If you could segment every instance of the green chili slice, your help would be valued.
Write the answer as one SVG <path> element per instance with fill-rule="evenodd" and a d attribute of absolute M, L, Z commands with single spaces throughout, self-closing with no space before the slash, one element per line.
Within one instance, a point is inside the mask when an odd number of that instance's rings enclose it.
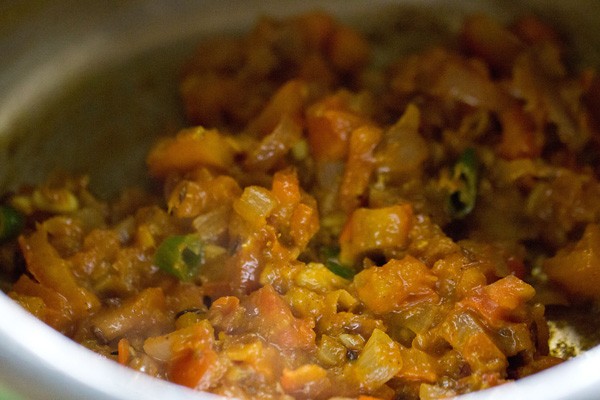
<path fill-rule="evenodd" d="M 455 189 L 450 192 L 447 203 L 449 211 L 452 217 L 456 219 L 461 219 L 471 213 L 475 206 L 477 194 L 477 163 L 475 150 L 472 148 L 467 148 L 461 155 L 454 166 L 453 170 L 452 179 L 455 185 Z"/>
<path fill-rule="evenodd" d="M 325 265 L 330 271 L 339 276 L 345 279 L 352 280 L 356 272 L 351 268 L 343 265 L 333 260 L 325 260 Z"/>
<path fill-rule="evenodd" d="M 195 277 L 199 269 L 204 263 L 204 245 L 197 234 L 191 234 L 187 235 L 176 235 L 167 237 L 158 248 L 155 254 L 154 261 L 159 268 L 183 281 L 190 281 Z"/>
<path fill-rule="evenodd" d="M 355 272 L 353 268 L 343 265 L 338 261 L 339 249 L 332 247 L 323 247 L 320 251 L 322 259 L 324 260 L 325 267 L 335 274 L 345 279 L 351 280 L 354 276 Z"/>
<path fill-rule="evenodd" d="M 9 206 L 5 205 L 0 205 L 0 242 L 7 241 L 16 237 L 21 231 L 23 229 L 25 220 L 23 215 L 13 208 Z"/>

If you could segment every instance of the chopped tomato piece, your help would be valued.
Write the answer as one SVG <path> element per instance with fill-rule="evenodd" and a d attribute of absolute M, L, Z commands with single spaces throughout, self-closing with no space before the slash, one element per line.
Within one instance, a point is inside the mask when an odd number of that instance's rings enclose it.
<path fill-rule="evenodd" d="M 374 209 L 360 208 L 355 210 L 346 223 L 340 236 L 340 263 L 352 265 L 361 260 L 364 255 L 371 252 L 381 252 L 401 249 L 407 244 L 409 232 L 413 224 L 413 210 L 410 204 L 402 204 L 389 207 Z"/>
<path fill-rule="evenodd" d="M 164 178 L 170 173 L 177 173 L 186 172 L 201 167 L 211 167 L 221 169 L 226 169 L 232 165 L 237 150 L 231 139 L 223 135 L 216 130 L 207 130 L 201 127 L 185 129 L 179 132 L 175 138 L 168 138 L 164 139 L 154 146 L 147 158 L 147 162 L 150 174 L 155 177 Z"/>

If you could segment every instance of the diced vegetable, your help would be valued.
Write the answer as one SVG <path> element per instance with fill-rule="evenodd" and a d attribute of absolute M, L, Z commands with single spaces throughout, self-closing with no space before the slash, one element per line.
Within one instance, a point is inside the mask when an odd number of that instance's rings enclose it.
<path fill-rule="evenodd" d="M 169 361 L 168 376 L 175 383 L 199 390 L 205 390 L 211 387 L 220 378 L 224 371 L 217 354 L 213 348 L 213 329 L 207 321 L 202 321 L 189 327 L 181 329 L 164 336 L 148 338 L 144 343 L 144 349 L 156 358 Z"/>
<path fill-rule="evenodd" d="M 521 109 L 517 107 L 513 107 L 508 109 L 500 114 L 500 119 L 502 126 L 502 140 L 497 149 L 499 154 L 506 159 L 529 158 L 533 158 L 538 157 L 542 149 L 544 138 L 537 129 L 530 116 Z"/>
<path fill-rule="evenodd" d="M 130 359 L 131 355 L 131 350 L 129 342 L 127 339 L 124 338 L 118 341 L 118 360 L 119 364 L 123 365 L 127 365 Z"/>
<path fill-rule="evenodd" d="M 374 155 L 376 162 L 377 171 L 388 179 L 394 181 L 405 179 L 413 174 L 418 173 L 422 170 L 423 164 L 429 155 L 430 151 L 426 141 L 419 132 L 422 118 L 421 113 L 418 107 L 411 103 L 406 108 L 404 112 L 397 122 L 384 132 L 381 141 L 375 150 Z"/>
<path fill-rule="evenodd" d="M 322 335 L 318 346 L 317 355 L 318 360 L 325 366 L 333 366 L 338 365 L 344 362 L 346 358 L 346 354 L 347 350 L 345 346 L 339 341 L 327 335 Z"/>
<path fill-rule="evenodd" d="M 302 396 L 306 396 L 310 398 L 315 398 L 324 390 L 329 388 L 331 384 L 327 377 L 327 371 L 319 365 L 311 364 L 306 364 L 294 370 L 284 369 L 281 379 L 281 385 L 285 392 L 292 395 Z"/>
<path fill-rule="evenodd" d="M 157 177 L 165 177 L 171 172 L 186 172 L 201 167 L 212 167 L 220 169 L 225 169 L 231 166 L 237 151 L 232 141 L 216 130 L 207 130 L 201 127 L 184 129 L 174 138 L 167 138 L 158 143 L 148 155 L 147 162 L 150 174 Z"/>
<path fill-rule="evenodd" d="M 325 266 L 332 272 L 341 277 L 345 279 L 352 279 L 355 274 L 355 272 L 352 268 L 342 265 L 334 260 L 329 259 L 325 261 Z"/>
<path fill-rule="evenodd" d="M 249 169 L 268 171 L 281 162 L 288 153 L 302 139 L 302 126 L 298 123 L 286 115 L 281 120 L 268 135 L 264 136 L 258 145 L 252 149 L 245 160 L 244 165 Z"/>
<path fill-rule="evenodd" d="M 405 303 L 412 303 L 425 300 L 436 301 L 438 297 L 434 290 L 437 277 L 421 262 L 411 256 L 407 256 L 400 260 L 394 259 L 380 267 L 371 267 L 362 271 L 355 276 L 354 282 L 359 298 L 369 309 L 378 314 L 382 314 L 400 310 Z"/>
<path fill-rule="evenodd" d="M 30 272 L 35 279 L 42 285 L 47 287 L 53 289 L 68 300 L 73 312 L 74 316 L 79 317 L 85 316 L 96 310 L 100 307 L 100 302 L 96 295 L 78 284 L 70 268 L 69 262 L 61 257 L 56 250 L 48 241 L 47 231 L 39 230 L 27 237 L 20 236 L 19 243 L 22 250 Z"/>
<path fill-rule="evenodd" d="M 275 291 L 270 285 L 259 289 L 250 295 L 247 306 L 249 311 L 255 315 L 249 315 L 250 319 L 249 324 L 261 335 L 269 342 L 274 344 L 286 352 L 295 349 L 301 349 L 310 350 L 315 348 L 315 332 L 313 331 L 312 321 L 294 317 L 290 309 L 280 296 Z"/>
<path fill-rule="evenodd" d="M 509 275 L 499 280 L 486 286 L 476 287 L 471 295 L 460 302 L 460 304 L 475 309 L 492 325 L 500 321 L 505 320 L 517 321 L 524 318 L 524 315 L 519 315 L 519 311 L 524 303 L 532 299 L 535 294 L 535 289 L 531 286 L 513 275 Z"/>
<path fill-rule="evenodd" d="M 364 38 L 355 31 L 347 27 L 339 26 L 337 30 L 333 33 L 329 50 L 329 56 L 335 67 L 344 72 L 351 71 L 360 67 L 367 63 L 370 55 L 370 50 L 368 44 Z"/>
<path fill-rule="evenodd" d="M 361 98 L 353 95 L 346 91 L 341 91 L 311 106 L 307 111 L 307 116 L 308 140 L 312 155 L 317 162 L 341 160 L 348 154 L 348 143 L 353 130 L 369 122 L 365 116 L 367 110 L 362 110 Z M 358 108 L 353 104 L 358 104 Z"/>
<path fill-rule="evenodd" d="M 478 184 L 478 169 L 475 149 L 469 148 L 463 152 L 454 166 L 451 179 L 453 188 L 450 191 L 447 204 L 450 214 L 455 218 L 460 219 L 465 217 L 472 211 L 475 206 L 477 196 Z"/>
<path fill-rule="evenodd" d="M 233 207 L 237 214 L 241 216 L 243 220 L 248 222 L 252 227 L 263 227 L 266 223 L 266 219 L 277 206 L 277 200 L 268 189 L 256 186 L 251 186 L 246 188 L 245 188 L 240 198 L 234 201 Z"/>
<path fill-rule="evenodd" d="M 572 296 L 576 297 L 600 300 L 600 226 L 596 224 L 590 224 L 586 228 L 582 238 L 573 246 L 560 251 L 553 257 L 546 260 L 543 267 L 545 272 L 552 281 L 565 288 Z"/>
<path fill-rule="evenodd" d="M 316 292 L 323 294 L 334 290 L 343 288 L 347 283 L 347 279 L 336 274 L 327 267 L 320 263 L 309 263 L 297 269 L 297 272 L 293 278 L 295 284 L 301 287 L 307 288 Z"/>
<path fill-rule="evenodd" d="M 509 73 L 515 60 L 524 49 L 524 45 L 519 38 L 498 22 L 488 16 L 479 14 L 468 18 L 464 23 L 461 38 L 467 49 L 476 55 L 481 57 L 493 67 L 500 72 L 505 73 Z"/>
<path fill-rule="evenodd" d="M 323 247 L 320 251 L 320 255 L 322 259 L 324 264 L 330 271 L 339 276 L 345 279 L 352 279 L 356 272 L 353 268 L 346 266 L 342 265 L 339 261 L 339 249 L 332 247 Z"/>
<path fill-rule="evenodd" d="M 257 373 L 263 378 L 270 380 L 275 379 L 281 375 L 283 366 L 281 363 L 281 352 L 274 347 L 266 344 L 259 338 L 254 338 L 247 341 L 235 341 L 226 345 L 225 353 L 229 358 L 237 364 L 241 364 L 250 368 Z"/>
<path fill-rule="evenodd" d="M 196 233 L 187 235 L 175 235 L 167 237 L 156 250 L 154 261 L 159 268 L 183 281 L 189 281 L 195 278 L 199 269 L 204 264 L 204 244 Z"/>
<path fill-rule="evenodd" d="M 348 213 L 361 205 L 361 197 L 365 196 L 372 173 L 375 168 L 375 159 L 373 155 L 373 151 L 381 139 L 382 135 L 381 129 L 368 125 L 364 125 L 354 130 L 350 135 L 349 144 L 348 155 L 339 193 L 339 202 L 343 210 Z"/>
<path fill-rule="evenodd" d="M 491 373 L 501 371 L 506 368 L 508 362 L 506 357 L 496 345 L 483 326 L 484 325 L 468 312 L 457 311 L 449 315 L 447 319 L 442 325 L 442 335 L 454 349 L 458 351 L 474 371 L 478 371 L 482 373 Z"/>
<path fill-rule="evenodd" d="M 435 357 L 417 348 L 412 347 L 407 349 L 403 348 L 400 349 L 400 353 L 403 360 L 402 367 L 396 376 L 407 381 L 426 382 L 434 383 L 437 378 L 436 364 L 437 364 Z"/>
<path fill-rule="evenodd" d="M 324 302 L 324 294 L 316 292 L 301 286 L 295 286 L 288 290 L 283 297 L 286 302 L 289 306 L 293 314 L 299 318 L 308 319 L 316 321 L 325 311 L 326 305 Z"/>
<path fill-rule="evenodd" d="M 544 129 L 546 124 L 552 124 L 559 140 L 569 149 L 573 151 L 580 151 L 595 133 L 589 122 L 590 115 L 585 107 L 575 106 L 572 99 L 580 97 L 583 89 L 579 84 L 567 84 L 564 80 L 566 72 L 559 49 L 547 45 L 533 48 L 518 59 L 513 68 L 513 83 L 514 89 L 520 92 L 525 103 L 525 107 L 534 118 L 538 129 Z"/>
<path fill-rule="evenodd" d="M 43 187 L 34 191 L 31 196 L 31 200 L 32 204 L 35 209 L 59 214 L 75 212 L 79 206 L 79 200 L 72 191 L 68 189 L 47 187 Z"/>
<path fill-rule="evenodd" d="M 71 306 L 66 298 L 51 288 L 36 282 L 26 275 L 22 275 L 13 287 L 13 291 L 9 294 L 25 308 L 42 320 L 60 332 L 71 333 L 72 325 L 74 317 Z"/>
<path fill-rule="evenodd" d="M 144 342 L 144 350 L 150 355 L 156 359 L 165 361 L 177 359 L 181 354 L 191 350 L 200 350 L 211 347 L 214 341 L 214 334 L 213 329 L 208 321 L 204 320 L 185 328 L 179 329 L 166 335 L 149 337 Z"/>
<path fill-rule="evenodd" d="M 169 212 L 179 218 L 192 218 L 213 208 L 218 205 L 226 207 L 232 203 L 235 198 L 239 197 L 241 190 L 237 182 L 231 177 L 224 175 L 213 176 L 207 169 L 200 169 L 189 175 L 189 179 L 184 179 L 180 181 L 170 189 L 167 199 L 167 204 Z"/>
<path fill-rule="evenodd" d="M 0 243 L 14 238 L 20 233 L 24 226 L 24 217 L 22 214 L 12 207 L 4 205 L 0 205 Z"/>
<path fill-rule="evenodd" d="M 105 309 L 93 316 L 90 321 L 93 331 L 100 341 L 107 342 L 123 337 L 128 334 L 144 332 L 160 331 L 166 325 L 165 298 L 163 291 L 159 288 L 149 288 L 142 291 L 137 295 L 124 302 L 119 307 L 113 308 Z"/>
<path fill-rule="evenodd" d="M 399 345 L 395 342 L 385 333 L 379 329 L 375 329 L 359 355 L 355 363 L 347 365 L 358 385 L 366 390 L 372 390 L 378 388 L 392 378 L 401 370 L 403 363 Z"/>
<path fill-rule="evenodd" d="M 307 83 L 300 80 L 292 80 L 282 85 L 278 91 L 273 96 L 260 114 L 252 121 L 248 124 L 247 131 L 260 136 L 264 136 L 272 133 L 286 118 L 290 120 L 283 125 L 295 129 L 291 124 L 300 119 L 303 107 L 308 95 L 308 87 Z"/>
<path fill-rule="evenodd" d="M 289 233 L 294 242 L 295 245 L 299 250 L 303 250 L 319 229 L 319 225 L 318 212 L 316 208 L 300 202 L 293 210 L 289 223 Z"/>
<path fill-rule="evenodd" d="M 340 255 L 339 259 L 342 265 L 354 265 L 361 257 L 370 252 L 382 252 L 402 249 L 407 244 L 408 235 L 413 223 L 413 208 L 408 204 L 403 204 L 376 209 L 359 208 L 352 213 L 340 236 Z"/>

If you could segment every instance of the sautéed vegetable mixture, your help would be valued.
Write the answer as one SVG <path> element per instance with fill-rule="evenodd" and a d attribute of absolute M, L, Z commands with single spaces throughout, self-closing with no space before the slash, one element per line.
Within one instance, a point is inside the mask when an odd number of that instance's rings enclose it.
<path fill-rule="evenodd" d="M 147 157 L 148 172 L 157 184 L 154 189 L 130 188 L 108 203 L 87 190 L 88 178 L 56 175 L 44 184 L 4 195 L 0 212 L 0 260 L 7 294 L 39 319 L 88 348 L 133 369 L 196 389 L 242 399 L 326 399 L 334 397 L 369 399 L 436 399 L 479 390 L 521 378 L 562 362 L 549 351 L 545 305 L 576 305 L 600 300 L 600 77 L 591 69 L 574 71 L 566 61 L 569 49 L 561 36 L 545 22 L 528 15 L 506 26 L 480 14 L 466 19 L 454 45 L 432 48 L 385 63 L 376 62 L 377 47 L 361 33 L 319 12 L 280 20 L 264 18 L 244 37 L 221 37 L 204 41 L 181 73 L 180 92 L 190 126 L 156 143 Z"/>

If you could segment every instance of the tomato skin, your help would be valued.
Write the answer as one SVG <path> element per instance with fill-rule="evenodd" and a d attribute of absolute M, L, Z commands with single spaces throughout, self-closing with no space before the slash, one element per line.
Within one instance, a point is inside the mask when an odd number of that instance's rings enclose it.
<path fill-rule="evenodd" d="M 201 351 L 188 351 L 171 363 L 168 374 L 171 380 L 175 383 L 195 389 L 200 390 L 204 390 L 210 387 L 211 369 L 217 361 L 218 355 L 212 350 L 206 348 Z"/>
<path fill-rule="evenodd" d="M 269 342 L 274 344 L 284 351 L 302 350 L 311 351 L 315 348 L 315 338 L 314 325 L 312 321 L 308 319 L 302 319 L 294 317 L 291 310 L 280 295 L 274 290 L 272 286 L 267 285 L 254 292 L 249 298 L 246 307 L 250 310 L 255 310 L 256 316 L 249 318 L 249 324 L 252 327 Z"/>

